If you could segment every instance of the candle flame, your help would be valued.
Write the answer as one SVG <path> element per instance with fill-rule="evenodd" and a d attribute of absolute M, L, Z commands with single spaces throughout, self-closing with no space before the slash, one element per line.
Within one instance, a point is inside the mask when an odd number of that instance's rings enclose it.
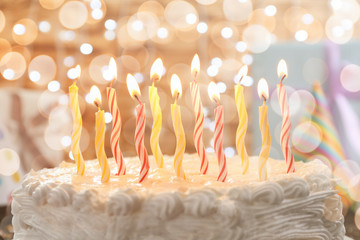
<path fill-rule="evenodd" d="M 126 82 L 127 80 L 127 87 L 131 97 L 134 98 L 139 97 L 141 94 L 138 83 L 137 82 L 134 76 L 130 74 L 128 74 L 127 77 Z"/>
<path fill-rule="evenodd" d="M 75 67 L 76 75 L 75 79 L 79 79 L 81 75 L 81 69 L 80 65 L 78 65 Z"/>
<path fill-rule="evenodd" d="M 286 62 L 282 59 L 281 59 L 278 64 L 277 71 L 278 77 L 282 77 L 281 78 L 284 76 L 286 77 L 288 74 L 287 70 L 287 66 Z"/>
<path fill-rule="evenodd" d="M 171 78 L 171 88 L 172 96 L 175 97 L 176 97 L 177 93 L 178 94 L 178 98 L 179 96 L 179 99 L 182 94 L 182 87 L 180 79 L 177 74 L 173 74 Z"/>
<path fill-rule="evenodd" d="M 241 80 L 247 75 L 248 71 L 248 67 L 247 65 L 243 65 L 240 69 L 238 73 L 239 78 L 240 77 L 239 82 L 239 84 Z"/>
<path fill-rule="evenodd" d="M 261 78 L 258 83 L 257 89 L 259 97 L 261 98 L 259 99 L 264 98 L 266 100 L 268 99 L 269 95 L 269 90 L 267 82 L 264 78 Z"/>
<path fill-rule="evenodd" d="M 212 101 L 218 103 L 220 100 L 220 95 L 216 84 L 213 81 L 209 83 L 208 88 L 208 94 L 211 100 Z"/>
<path fill-rule="evenodd" d="M 117 66 L 114 58 L 112 56 L 109 62 L 109 71 L 111 72 L 111 76 L 112 75 L 114 80 L 118 79 L 117 78 Z"/>
<path fill-rule="evenodd" d="M 198 54 L 195 54 L 192 61 L 191 66 L 191 74 L 196 76 L 200 70 L 200 62 Z"/>
<path fill-rule="evenodd" d="M 157 58 L 154 62 L 151 68 L 150 73 L 150 77 L 152 81 L 155 81 L 160 80 L 161 77 L 163 72 L 163 64 L 161 58 Z"/>
<path fill-rule="evenodd" d="M 97 86 L 93 85 L 90 90 L 90 96 L 92 97 L 94 104 L 98 106 L 99 105 L 101 104 L 101 94 L 99 88 Z"/>

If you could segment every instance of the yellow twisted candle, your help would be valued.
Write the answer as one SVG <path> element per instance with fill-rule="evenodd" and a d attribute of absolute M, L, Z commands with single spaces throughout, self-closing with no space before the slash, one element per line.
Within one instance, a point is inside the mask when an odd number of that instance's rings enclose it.
<path fill-rule="evenodd" d="M 247 129 L 248 123 L 248 119 L 247 114 L 244 97 L 243 91 L 243 87 L 240 83 L 244 76 L 246 76 L 248 69 L 247 65 L 244 65 L 240 70 L 239 72 L 240 78 L 238 85 L 235 86 L 235 100 L 237 108 L 239 118 L 239 122 L 238 127 L 236 133 L 236 145 L 237 151 L 241 159 L 241 170 L 242 174 L 246 174 L 247 171 L 249 167 L 249 158 L 246 150 L 245 143 L 245 137 Z"/>
<path fill-rule="evenodd" d="M 262 146 L 258 162 L 259 173 L 259 177 L 260 181 L 267 180 L 267 170 L 266 163 L 269 157 L 271 143 L 271 139 L 269 126 L 268 119 L 268 109 L 265 103 L 268 97 L 268 86 L 266 80 L 262 78 L 262 79 L 259 80 L 258 87 L 258 91 L 259 97 L 264 99 L 263 104 L 263 105 L 259 107 L 259 121 L 260 129 L 262 137 Z"/>
<path fill-rule="evenodd" d="M 91 95 L 95 97 L 94 103 L 98 108 L 98 113 L 97 111 L 95 115 L 96 119 L 96 125 L 95 146 L 96 153 L 101 169 L 101 182 L 105 183 L 109 181 L 110 177 L 110 170 L 106 154 L 104 148 L 105 128 L 105 124 L 104 111 L 100 109 L 101 95 L 99 89 L 95 86 L 94 85 L 91 89 Z"/>
<path fill-rule="evenodd" d="M 175 99 L 174 104 L 171 105 L 171 112 L 173 125 L 177 141 L 174 159 L 174 168 L 177 176 L 186 179 L 182 164 L 186 145 L 186 142 L 185 135 L 182 123 L 181 118 L 180 106 L 177 106 L 177 102 L 178 98 L 180 98 L 182 92 L 181 83 L 179 77 L 175 74 L 173 74 L 171 78 L 171 88 L 172 96 L 176 98 Z"/>
<path fill-rule="evenodd" d="M 73 156 L 74 159 L 77 167 L 77 174 L 82 176 L 84 175 L 85 167 L 85 163 L 81 152 L 79 142 L 80 144 L 80 140 L 82 128 L 82 118 L 79 106 L 78 95 L 78 88 L 76 85 L 76 81 L 80 76 L 80 72 L 81 70 L 79 65 L 77 65 L 76 67 L 78 74 L 78 75 L 74 82 L 69 88 L 70 105 L 73 119 L 74 123 L 73 124 L 73 131 L 71 139 L 71 148 Z"/>
<path fill-rule="evenodd" d="M 159 97 L 157 92 L 157 88 L 153 85 L 155 81 L 160 80 L 162 71 L 163 71 L 163 66 L 162 62 L 159 57 L 154 63 L 151 69 L 151 80 L 153 81 L 152 85 L 149 89 L 149 95 L 150 103 L 153 119 L 153 123 L 152 130 L 150 138 L 150 143 L 151 149 L 156 161 L 158 167 L 161 168 L 163 167 L 163 155 L 160 148 L 159 143 L 159 138 L 162 125 L 162 114 L 161 109 L 159 103 Z"/>

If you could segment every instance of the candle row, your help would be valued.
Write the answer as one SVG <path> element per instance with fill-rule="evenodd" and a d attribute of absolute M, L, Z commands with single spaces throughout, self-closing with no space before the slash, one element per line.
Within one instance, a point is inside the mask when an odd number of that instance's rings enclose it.
<path fill-rule="evenodd" d="M 200 60 L 196 53 L 190 66 L 193 80 L 190 84 L 190 89 L 195 117 L 194 142 L 196 150 L 200 159 L 200 173 L 206 175 L 209 165 L 202 138 L 203 133 L 204 117 L 198 84 L 196 80 L 200 69 Z M 130 96 L 138 101 L 136 109 L 136 126 L 134 139 L 137 154 L 140 160 L 141 165 L 139 177 L 139 182 L 144 181 L 147 177 L 150 168 L 147 150 L 144 145 L 145 119 L 145 106 L 140 99 L 141 93 L 135 78 L 129 73 L 126 80 Z M 158 58 L 152 66 L 150 74 L 152 85 L 149 89 L 149 98 L 153 119 L 153 123 L 150 141 L 150 146 L 158 167 L 163 168 L 163 156 L 159 144 L 159 139 L 162 123 L 162 115 L 159 103 L 160 99 L 154 83 L 160 80 L 163 70 L 162 60 Z M 106 92 L 109 106 L 113 121 L 110 142 L 112 152 L 117 165 L 117 175 L 125 175 L 127 171 L 119 144 L 121 128 L 121 117 L 117 103 L 115 90 L 112 86 L 117 77 L 117 69 L 115 61 L 112 57 L 109 64 L 109 69 L 113 74 L 113 79 Z M 173 74 L 171 78 L 171 92 L 175 100 L 171 107 L 171 114 L 176 140 L 176 146 L 174 158 L 174 169 L 177 176 L 186 179 L 182 164 L 186 144 L 184 131 L 181 120 L 180 106 L 176 104 L 182 93 L 181 81 L 177 75 Z M 235 89 L 235 100 L 239 117 L 239 123 L 236 133 L 236 148 L 241 160 L 241 173 L 246 174 L 249 167 L 249 159 L 245 145 L 245 138 L 248 122 L 243 91 L 242 80 L 247 74 L 248 69 L 246 65 L 239 70 L 240 79 Z M 282 82 L 287 77 L 286 61 L 280 60 L 278 67 L 278 73 L 281 78 L 278 88 L 279 101 L 283 118 L 280 140 L 287 166 L 286 173 L 294 172 L 294 159 L 289 147 L 289 140 L 291 125 L 285 87 Z M 227 177 L 226 157 L 223 148 L 223 130 L 224 124 L 223 107 L 220 103 L 220 96 L 215 83 L 211 82 L 208 88 L 209 97 L 217 105 L 214 111 L 215 116 L 214 147 L 219 167 L 218 181 L 224 182 Z M 259 180 L 267 180 L 266 162 L 269 156 L 271 141 L 269 126 L 267 116 L 267 107 L 265 102 L 268 98 L 268 87 L 265 79 L 260 79 L 258 86 L 259 97 L 264 99 L 263 105 L 259 107 L 259 121 L 262 138 L 262 146 L 258 162 Z M 82 126 L 82 122 L 78 100 L 78 89 L 75 82 L 80 76 L 80 66 L 76 67 L 78 75 L 74 82 L 69 89 L 71 110 L 74 121 L 71 148 L 74 159 L 76 163 L 78 175 L 84 175 L 85 165 L 80 149 L 79 144 Z M 105 123 L 104 118 L 104 111 L 100 109 L 101 97 L 99 89 L 93 85 L 89 94 L 94 98 L 94 103 L 98 108 L 96 115 L 96 130 L 95 143 L 96 153 L 102 173 L 101 182 L 108 182 L 110 177 L 110 169 L 104 149 Z"/>

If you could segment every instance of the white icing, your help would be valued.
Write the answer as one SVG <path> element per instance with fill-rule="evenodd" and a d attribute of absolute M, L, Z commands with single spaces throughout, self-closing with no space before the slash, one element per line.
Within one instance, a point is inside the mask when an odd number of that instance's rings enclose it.
<path fill-rule="evenodd" d="M 100 178 L 100 168 L 96 160 L 86 162 L 86 171 L 83 177 L 75 176 L 75 165 L 70 163 L 62 163 L 59 168 L 30 172 L 19 189 L 14 191 L 12 210 L 14 215 L 13 222 L 15 233 L 14 239 L 58 240 L 67 239 L 137 239 L 142 240 L 179 239 L 221 239 L 228 240 L 239 239 L 243 240 L 268 239 L 318 239 L 323 240 L 344 238 L 344 229 L 340 198 L 333 190 L 334 183 L 329 169 L 319 161 L 307 163 L 296 163 L 296 173 L 284 174 L 285 161 L 269 160 L 269 181 L 259 182 L 255 163 L 257 159 L 252 156 L 249 173 L 244 176 L 240 175 L 240 160 L 234 157 L 228 159 L 229 174 L 226 183 L 216 182 L 218 167 L 214 156 L 210 155 L 209 175 L 203 176 L 197 173 L 199 161 L 196 155 L 184 155 L 184 164 L 187 180 L 175 177 L 172 167 L 172 157 L 164 157 L 166 167 L 162 169 L 153 169 L 144 183 L 138 184 L 139 162 L 137 158 L 127 158 L 127 176 L 112 176 L 109 183 L 102 184 Z M 113 174 L 116 168 L 112 158 L 110 159 Z"/>

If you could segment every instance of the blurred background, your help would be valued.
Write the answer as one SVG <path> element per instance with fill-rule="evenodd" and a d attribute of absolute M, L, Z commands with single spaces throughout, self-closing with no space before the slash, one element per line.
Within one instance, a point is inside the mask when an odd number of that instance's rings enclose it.
<path fill-rule="evenodd" d="M 179 102 L 187 141 L 186 152 L 195 153 L 193 142 L 194 115 L 192 110 L 189 84 L 191 80 L 190 64 L 195 53 L 200 54 L 201 70 L 198 80 L 205 114 L 204 143 L 208 152 L 213 152 L 214 106 L 207 95 L 207 87 L 210 81 L 215 81 L 221 94 L 221 102 L 224 106 L 224 146 L 227 157 L 238 155 L 235 148 L 235 135 L 238 119 L 234 98 L 234 87 L 239 81 L 238 71 L 243 64 L 249 65 L 249 76 L 243 79 L 249 123 L 246 139 L 247 148 L 250 155 L 258 155 L 261 147 L 261 138 L 258 125 L 258 108 L 262 103 L 256 92 L 257 81 L 262 77 L 267 79 L 270 88 L 269 107 L 269 119 L 272 137 L 271 157 L 283 159 L 280 145 L 281 115 L 276 88 L 279 81 L 276 70 L 279 60 L 284 58 L 288 67 L 288 77 L 285 81 L 290 109 L 292 125 L 291 144 L 296 161 L 309 161 L 318 158 L 331 167 L 339 182 L 338 189 L 343 200 L 348 235 L 360 240 L 360 211 L 358 207 L 360 200 L 360 60 L 359 56 L 360 46 L 360 2 L 356 0 L 260 0 L 164 0 L 158 1 L 120 0 L 0 0 L 0 194 L 1 218 L 0 235 L 11 238 L 10 215 L 7 206 L 11 200 L 11 191 L 19 185 L 27 171 L 56 166 L 62 161 L 72 161 L 70 152 L 72 121 L 69 106 L 68 89 L 76 76 L 75 65 L 80 64 L 83 73 L 78 81 L 80 106 L 83 119 L 81 147 L 85 159 L 95 159 L 94 136 L 94 114 L 96 110 L 89 97 L 90 86 L 97 85 L 102 93 L 107 125 L 106 143 L 110 143 L 111 121 L 105 90 L 112 79 L 108 65 L 110 58 L 115 57 L 118 68 L 118 80 L 114 83 L 122 119 L 121 148 L 125 157 L 136 155 L 133 139 L 135 124 L 135 101 L 130 98 L 126 85 L 126 75 L 131 72 L 138 81 L 147 110 L 147 117 L 145 141 L 147 149 L 151 154 L 149 142 L 152 123 L 149 101 L 148 88 L 151 84 L 149 73 L 152 64 L 156 58 L 161 57 L 165 68 L 162 78 L 157 84 L 163 116 L 163 123 L 160 138 L 160 146 L 164 154 L 173 155 L 176 141 L 170 115 L 170 105 L 173 101 L 170 89 L 170 78 L 173 73 L 178 74 L 182 82 L 183 95 Z M 106 154 L 112 157 L 110 144 L 106 144 Z"/>

